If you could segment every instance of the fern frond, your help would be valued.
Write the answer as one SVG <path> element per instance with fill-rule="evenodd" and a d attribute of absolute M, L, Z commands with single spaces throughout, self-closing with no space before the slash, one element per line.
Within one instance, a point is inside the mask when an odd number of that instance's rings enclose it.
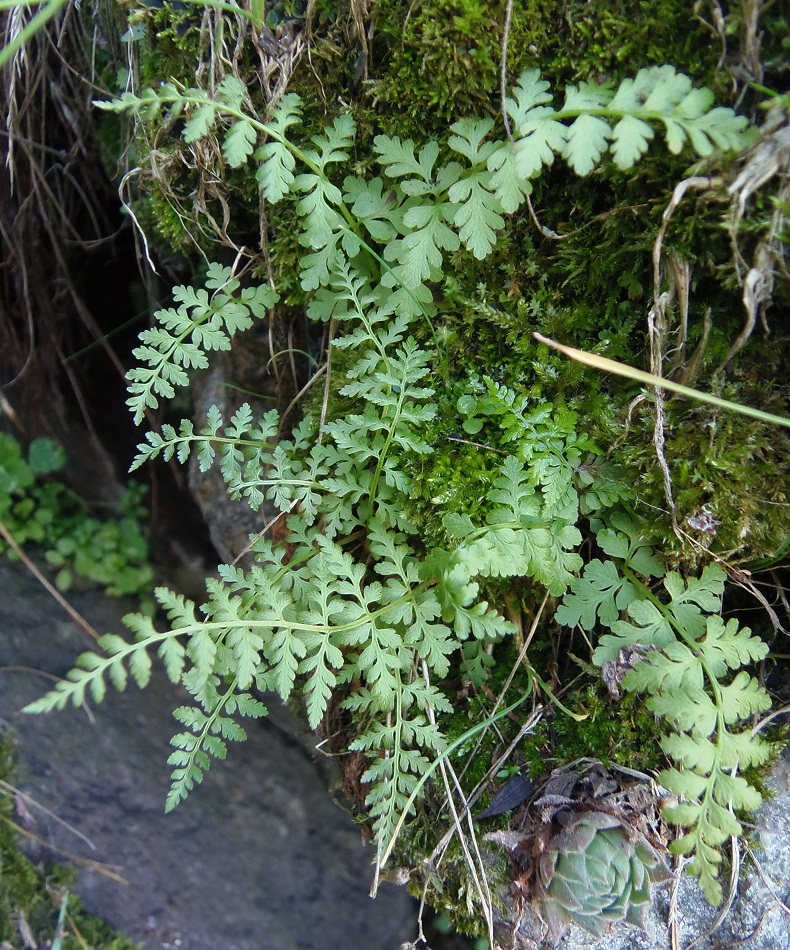
<path fill-rule="evenodd" d="M 447 202 L 413 205 L 404 214 L 403 223 L 408 230 L 404 238 L 391 241 L 384 250 L 384 259 L 394 265 L 391 272 L 406 289 L 414 290 L 427 281 L 434 279 L 440 274 L 443 261 L 443 251 L 454 252 L 460 247 L 460 239 L 450 225 L 454 223 L 457 207 Z"/>
<path fill-rule="evenodd" d="M 188 385 L 188 369 L 202 369 L 208 366 L 206 351 L 229 349 L 232 335 L 252 326 L 252 316 L 261 318 L 279 297 L 268 285 L 261 285 L 252 292 L 237 294 L 239 284 L 232 276 L 232 270 L 212 263 L 208 270 L 205 290 L 196 291 L 188 287 L 177 287 L 173 292 L 174 299 L 181 304 L 177 309 L 160 310 L 154 315 L 158 325 L 142 332 L 140 338 L 142 345 L 133 350 L 133 355 L 142 364 L 127 372 L 131 396 L 127 401 L 137 424 L 141 422 L 146 409 L 158 407 L 160 398 L 173 398 L 176 387 Z"/>
<path fill-rule="evenodd" d="M 403 141 L 399 138 L 380 135 L 374 139 L 374 150 L 388 177 L 405 179 L 407 187 L 403 190 L 408 194 L 421 194 L 431 188 L 433 177 L 433 168 L 439 153 L 439 144 L 435 141 L 429 141 L 419 150 L 419 155 L 415 154 L 415 143 L 410 139 Z"/>
<path fill-rule="evenodd" d="M 650 553 L 632 524 L 620 517 L 617 530 L 599 531 L 599 543 L 608 553 L 623 560 L 589 563 L 556 613 L 560 623 L 580 623 L 591 630 L 598 621 L 613 632 L 602 637 L 592 657 L 598 666 L 618 662 L 622 648 L 641 647 L 641 657 L 621 680 L 625 690 L 647 694 L 646 707 L 676 730 L 661 739 L 662 749 L 676 765 L 660 774 L 659 781 L 681 800 L 678 805 L 665 810 L 665 817 L 686 830 L 670 845 L 674 853 L 693 856 L 687 870 L 698 878 L 705 896 L 713 905 L 721 902 L 723 892 L 717 878 L 722 857 L 719 848 L 728 838 L 742 835 L 742 827 L 734 812 L 755 810 L 761 802 L 759 793 L 736 771 L 768 761 L 769 745 L 747 731 L 733 731 L 730 727 L 770 707 L 770 696 L 741 666 L 765 658 L 769 647 L 732 619 L 725 624 L 720 615 L 725 573 L 716 565 L 708 565 L 699 578 L 684 579 L 672 571 L 662 579 L 667 602 L 658 599 L 636 576 L 632 566 L 638 562 L 647 574 L 653 570 Z M 732 672 L 737 672 L 730 683 L 723 681 Z M 629 619 L 618 618 L 623 610 Z"/>
<path fill-rule="evenodd" d="M 453 124 L 448 144 L 452 149 L 466 158 L 470 166 L 461 179 L 448 189 L 449 200 L 459 206 L 453 219 L 461 239 L 478 260 L 487 257 L 496 242 L 496 232 L 504 226 L 503 210 L 492 181 L 492 173 L 487 168 L 487 160 L 497 147 L 493 142 L 482 143 L 493 126 L 493 120 L 475 120 L 465 119 Z"/>
<path fill-rule="evenodd" d="M 272 139 L 255 153 L 255 158 L 259 165 L 256 174 L 258 183 L 267 201 L 275 204 L 291 191 L 295 179 L 294 172 L 296 161 L 292 151 L 286 144 L 286 135 L 288 128 L 301 122 L 302 101 L 295 93 L 287 93 L 280 98 L 267 124 L 267 129 Z"/>
<path fill-rule="evenodd" d="M 412 697 L 402 687 L 397 692 L 393 725 L 376 722 L 350 745 L 350 749 L 367 753 L 370 763 L 361 780 L 371 785 L 366 799 L 378 844 L 382 848 L 394 832 L 404 810 L 414 811 L 408 800 L 420 777 L 430 769 L 433 757 L 445 750 L 445 741 L 436 728 L 420 714 L 407 716 L 407 704 Z"/>
<path fill-rule="evenodd" d="M 112 684 L 118 691 L 123 691 L 127 683 L 127 670 L 141 690 L 149 683 L 151 671 L 150 649 L 157 647 L 171 682 L 178 682 L 184 668 L 184 649 L 172 631 L 161 633 L 154 628 L 150 619 L 137 613 L 123 617 L 125 625 L 135 634 L 135 641 L 130 643 L 115 634 L 108 634 L 100 638 L 97 645 L 105 652 L 103 656 L 95 652 L 86 652 L 77 658 L 77 667 L 69 672 L 65 680 L 61 680 L 44 696 L 25 707 L 24 712 L 41 713 L 64 708 L 70 703 L 78 707 L 85 701 L 87 689 L 95 702 L 102 702 L 106 691 L 105 677 L 109 677 Z M 171 603 L 171 593 L 164 588 L 156 588 L 156 598 L 164 605 Z"/>
<path fill-rule="evenodd" d="M 562 107 L 558 110 L 553 109 L 549 87 L 537 70 L 527 70 L 520 78 L 506 102 L 506 108 L 515 128 L 514 142 L 503 142 L 487 156 L 488 169 L 492 173 L 491 187 L 505 212 L 514 213 L 531 190 L 529 181 L 560 155 L 580 177 L 590 174 L 609 152 L 618 168 L 630 169 L 647 151 L 656 126 L 663 127 L 668 147 L 676 155 L 688 141 L 700 157 L 707 157 L 715 149 L 739 149 L 748 142 L 747 119 L 724 107 L 713 108 L 713 95 L 708 89 L 694 89 L 689 78 L 668 65 L 640 70 L 634 79 L 625 79 L 616 92 L 601 84 L 589 83 L 568 87 Z"/>
<path fill-rule="evenodd" d="M 389 189 L 385 192 L 385 184 L 380 177 L 364 180 L 348 176 L 344 182 L 344 200 L 355 219 L 362 223 L 372 238 L 379 243 L 386 244 L 399 234 L 404 233 L 403 213 L 404 193 L 399 190 Z"/>
<path fill-rule="evenodd" d="M 593 559 L 585 565 L 582 577 L 571 581 L 570 589 L 557 609 L 555 616 L 559 624 L 566 626 L 573 627 L 579 624 L 586 630 L 592 630 L 598 621 L 605 626 L 611 628 L 619 618 L 621 612 L 626 608 L 639 596 L 638 589 L 622 576 L 614 562 L 610 560 L 604 561 Z M 606 653 L 606 660 L 611 657 L 611 649 Z"/>
<path fill-rule="evenodd" d="M 673 764 L 664 782 L 682 800 L 671 815 L 687 832 L 675 843 L 714 898 L 721 844 L 741 827 L 734 814 L 759 800 L 737 770 L 764 761 L 767 747 L 737 725 L 766 705 L 766 695 L 742 667 L 763 657 L 766 648 L 756 637 L 719 617 L 724 574 L 711 566 L 697 579 L 667 574 L 637 520 L 607 509 L 630 494 L 628 487 L 596 476 L 586 457 L 601 454 L 572 414 L 486 380 L 477 382 L 479 413 L 496 423 L 509 452 L 476 515 L 445 514 L 449 550 L 422 551 L 409 517 L 410 466 L 432 452 L 424 433 L 435 416 L 434 392 L 426 380 L 436 357 L 409 335 L 412 320 L 436 313 L 431 284 L 441 279 L 446 257 L 464 247 L 480 260 L 491 253 L 504 222 L 530 194 L 532 179 L 560 157 L 579 175 L 590 174 L 609 158 L 622 170 L 634 166 L 662 130 L 673 153 L 688 144 L 700 155 L 743 144 L 746 120 L 713 105 L 713 96 L 670 67 L 645 69 L 616 89 L 595 82 L 568 87 L 560 109 L 536 69 L 524 72 L 506 102 L 514 139 L 497 136 L 493 120 L 468 118 L 454 123 L 444 144 L 378 136 L 374 143 L 380 174 L 365 180 L 350 172 L 355 122 L 345 113 L 301 146 L 291 130 L 301 122 L 301 100 L 291 93 L 282 97 L 265 122 L 252 115 L 245 85 L 227 76 L 212 94 L 171 84 L 102 107 L 183 122 L 184 141 L 217 140 L 228 167 L 242 167 L 254 155 L 258 184 L 267 203 L 290 197 L 299 217 L 300 279 L 311 318 L 334 323 L 343 375 L 320 432 L 307 420 L 286 440 L 279 440 L 276 412 L 255 420 L 245 404 L 228 421 L 213 407 L 200 433 L 187 421 L 146 435 L 134 464 L 160 456 L 185 462 L 194 452 L 202 470 L 217 463 L 232 498 L 245 498 L 255 510 L 267 499 L 286 515 L 287 547 L 260 538 L 252 545 L 256 563 L 249 571 L 223 565 L 199 620 L 190 600 L 159 592 L 172 629 L 161 635 L 141 616 L 127 618 L 135 643 L 109 636 L 101 642 L 106 655 L 84 654 L 68 680 L 30 708 L 55 708 L 90 694 L 101 701 L 107 682 L 122 690 L 130 674 L 142 686 L 150 674 L 150 648 L 157 648 L 171 678 L 182 682 L 195 702 L 176 711 L 184 730 L 175 737 L 169 810 L 200 780 L 213 758 L 224 758 L 228 742 L 245 738 L 236 716 L 265 714 L 250 689 L 274 689 L 284 698 L 303 689 L 310 726 L 317 727 L 339 687 L 354 683 L 343 703 L 364 727 L 352 748 L 367 756 L 368 803 L 379 844 L 390 839 L 421 780 L 446 746 L 435 715 L 452 709 L 436 682 L 449 675 L 454 658 L 475 683 L 482 684 L 493 661 L 484 648 L 514 632 L 500 610 L 480 598 L 480 578 L 527 577 L 559 598 L 558 622 L 608 630 L 594 649 L 595 663 L 616 662 L 624 646 L 638 657 L 623 687 L 648 694 L 647 706 L 667 724 L 662 746 Z M 173 308 L 161 311 L 134 353 L 140 365 L 128 375 L 135 420 L 172 393 L 274 304 L 278 296 L 266 286 L 242 289 L 228 268 L 211 265 L 203 289 L 176 288 Z M 581 569 L 579 511 L 589 514 L 602 556 Z"/>
<path fill-rule="evenodd" d="M 169 812 L 199 783 L 210 766 L 211 758 L 225 759 L 227 752 L 227 741 L 243 741 L 247 738 L 245 730 L 231 717 L 234 713 L 257 719 L 266 714 L 266 707 L 247 693 L 237 692 L 238 680 L 234 679 L 224 693 L 217 692 L 218 677 L 211 677 L 208 689 L 204 691 L 204 709 L 192 706 L 178 707 L 172 715 L 190 731 L 177 733 L 170 742 L 175 748 L 168 759 L 168 764 L 175 766 L 171 778 L 171 787 L 166 800 L 165 811 Z"/>

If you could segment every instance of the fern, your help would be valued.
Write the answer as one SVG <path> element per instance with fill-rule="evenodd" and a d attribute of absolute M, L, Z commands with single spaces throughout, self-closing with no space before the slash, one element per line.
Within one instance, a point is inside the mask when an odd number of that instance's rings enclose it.
<path fill-rule="evenodd" d="M 714 98 L 710 90 L 693 88 L 691 80 L 668 65 L 640 70 L 634 79 L 625 79 L 615 93 L 608 85 L 589 83 L 568 87 L 562 108 L 558 112 L 552 108 L 548 85 L 536 70 L 529 70 L 522 75 L 505 107 L 516 127 L 515 141 L 505 154 L 492 156 L 488 164 L 498 172 L 496 188 L 513 192 L 514 186 L 508 179 L 515 173 L 525 180 L 534 177 L 559 154 L 578 175 L 587 175 L 599 164 L 610 147 L 616 166 L 628 170 L 645 154 L 654 135 L 653 125 L 663 124 L 668 148 L 677 155 L 688 140 L 700 157 L 710 155 L 715 148 L 732 149 L 742 146 L 747 120 L 726 108 L 711 108 Z"/>
<path fill-rule="evenodd" d="M 266 707 L 247 693 L 237 692 L 238 679 L 234 678 L 223 694 L 218 691 L 219 679 L 215 675 L 207 679 L 202 690 L 204 711 L 196 707 L 178 707 L 173 714 L 175 719 L 186 726 L 190 731 L 176 734 L 170 742 L 176 747 L 168 759 L 168 764 L 175 766 L 172 776 L 172 785 L 167 797 L 165 810 L 169 812 L 200 782 L 211 761 L 209 756 L 219 759 L 225 759 L 227 752 L 226 740 L 241 741 L 246 739 L 246 731 L 231 717 L 236 714 L 253 718 L 258 718 L 266 714 Z"/>
<path fill-rule="evenodd" d="M 640 579 L 664 574 L 636 523 L 613 514 L 597 540 L 611 561 L 590 561 L 580 579 L 578 513 L 593 514 L 629 495 L 617 478 L 592 475 L 584 460 L 598 448 L 577 430 L 576 416 L 547 404 L 535 408 L 520 394 L 489 381 L 481 409 L 498 426 L 509 451 L 481 506 L 482 518 L 445 514 L 446 546 L 427 549 L 409 515 L 410 470 L 433 451 L 422 435 L 434 417 L 435 352 L 419 344 L 410 324 L 435 312 L 430 284 L 442 277 L 446 255 L 464 247 L 479 259 L 491 254 L 505 219 L 527 199 L 533 178 L 560 156 L 578 175 L 590 174 L 609 155 L 621 169 L 637 163 L 661 126 L 671 152 L 688 142 L 699 155 L 744 144 L 746 121 L 728 109 L 712 109 L 712 96 L 669 67 L 643 70 L 615 90 L 594 83 L 569 88 L 559 111 L 536 70 L 524 73 L 506 104 L 515 135 L 504 138 L 491 119 L 464 119 L 452 125 L 446 145 L 377 136 L 374 151 L 379 173 L 365 179 L 347 173 L 357 131 L 345 113 L 304 145 L 290 139 L 302 111 L 298 95 L 285 94 L 265 121 L 250 114 L 245 88 L 229 78 L 214 93 L 168 84 L 98 106 L 180 124 L 185 142 L 214 138 L 230 168 L 252 162 L 265 201 L 295 203 L 302 254 L 300 280 L 313 320 L 335 320 L 341 331 L 333 345 L 345 352 L 341 413 L 333 402 L 322 431 L 307 417 L 288 440 L 278 440 L 279 416 L 273 411 L 256 420 L 246 404 L 227 420 L 213 407 L 199 432 L 190 421 L 146 434 L 133 467 L 159 456 L 185 463 L 194 453 L 202 470 L 217 464 L 233 498 L 245 498 L 255 510 L 266 500 L 288 516 L 287 554 L 262 538 L 253 543 L 255 563 L 248 572 L 224 565 L 198 620 L 194 604 L 160 588 L 156 594 L 170 621 L 165 633 L 135 614 L 124 619 L 135 638 L 103 637 L 100 653 L 83 654 L 70 676 L 28 710 L 38 712 L 104 696 L 107 677 L 117 688 L 149 681 L 151 650 L 157 650 L 172 681 L 182 681 L 193 701 L 175 712 L 184 729 L 173 739 L 171 808 L 186 795 L 230 742 L 245 738 L 237 717 L 265 715 L 252 690 L 272 689 L 284 698 L 301 689 L 311 727 L 318 726 L 336 694 L 360 726 L 352 748 L 367 758 L 368 807 L 380 847 L 393 835 L 418 786 L 446 747 L 441 717 L 453 711 L 440 686 L 455 664 L 481 686 L 493 661 L 486 649 L 514 632 L 498 608 L 480 597 L 480 579 L 526 577 L 559 598 L 571 587 L 557 615 L 561 622 L 610 628 L 595 655 L 599 664 L 637 642 L 655 647 L 626 680 L 630 688 L 649 691 L 656 713 L 678 726 L 664 747 L 678 766 L 665 782 L 686 798 L 674 817 L 690 829 L 676 847 L 696 853 L 696 870 L 709 890 L 716 863 L 705 849 L 718 847 L 722 808 L 747 806 L 750 794 L 727 775 L 738 763 L 761 761 L 762 747 L 729 728 L 764 700 L 743 672 L 726 684 L 726 674 L 761 654 L 757 641 L 714 616 L 721 599 L 719 578 L 710 569 L 696 585 L 668 574 L 662 601 Z M 242 288 L 229 269 L 211 265 L 203 289 L 175 288 L 176 309 L 161 310 L 134 353 L 140 365 L 128 374 L 135 421 L 208 363 L 206 352 L 223 348 L 278 300 L 270 287 Z M 687 713 L 706 702 L 708 732 L 702 735 Z M 689 742 L 703 745 L 707 756 L 692 761 Z"/>
<path fill-rule="evenodd" d="M 229 712 L 254 716 L 261 712 L 243 691 L 253 685 L 276 690 L 286 699 L 301 677 L 311 726 L 318 726 L 336 684 L 359 681 L 365 685 L 346 701 L 350 707 L 397 719 L 397 728 L 382 731 L 380 718 L 358 738 L 359 748 L 380 748 L 406 764 L 417 781 L 423 748 L 440 749 L 441 733 L 427 723 L 427 709 L 445 713 L 451 708 L 438 689 L 414 678 L 413 667 L 418 658 L 439 681 L 449 674 L 449 658 L 466 636 L 496 641 L 511 631 L 510 624 L 478 598 L 477 576 L 535 575 L 558 590 L 581 562 L 569 549 L 580 540 L 576 528 L 539 522 L 517 458 L 509 458 L 489 497 L 493 506 L 488 525 L 471 529 L 452 552 L 436 552 L 420 564 L 403 536 L 379 516 L 368 521 L 371 554 L 375 555 L 378 579 L 367 580 L 365 567 L 355 562 L 336 542 L 306 525 L 300 542 L 298 530 L 292 533 L 293 553 L 287 566 L 269 544 L 259 545 L 257 565 L 247 574 L 228 566 L 221 568 L 222 582 L 212 582 L 204 621 L 196 621 L 192 603 L 161 588 L 155 593 L 174 626 L 159 634 L 148 621 L 133 614 L 124 621 L 139 636 L 132 645 L 113 635 L 99 645 L 111 655 L 83 654 L 77 671 L 28 709 L 35 713 L 83 701 L 88 686 L 97 701 L 103 698 L 105 672 L 120 689 L 125 683 L 125 660 L 138 686 L 146 685 L 150 664 L 146 651 L 157 645 L 173 681 L 181 679 L 198 704 L 180 709 L 177 718 L 192 730 L 177 736 L 170 804 L 178 802 L 208 767 L 209 755 L 222 757 L 225 740 L 242 737 L 227 721 Z M 399 790 L 396 801 L 406 801 L 414 784 L 397 769 L 391 776 Z M 382 842 L 391 831 L 394 812 L 391 808 L 376 826 Z M 399 710 L 412 706 L 424 710 L 408 721 L 399 721 Z M 370 803 L 388 800 L 386 791 L 374 784 Z M 230 677 L 230 686 L 222 693 L 218 685 Z M 179 642 L 188 637 L 186 650 Z"/>
<path fill-rule="evenodd" d="M 481 259 L 491 251 L 505 214 L 515 213 L 531 191 L 530 181 L 560 155 L 578 175 L 587 175 L 602 162 L 609 151 L 619 168 L 629 169 L 643 156 L 658 124 L 663 127 L 669 150 L 677 154 L 687 142 L 703 158 L 715 148 L 738 149 L 748 140 L 747 120 L 725 107 L 714 108 L 710 90 L 693 88 L 690 79 L 670 66 L 645 68 L 614 91 L 605 85 L 587 83 L 567 89 L 562 109 L 554 110 L 548 85 L 535 70 L 528 70 L 520 78 L 505 106 L 515 128 L 513 140 L 492 137 L 493 121 L 465 119 L 452 125 L 448 146 L 465 161 L 439 164 L 440 144 L 431 141 L 419 148 L 412 141 L 379 135 L 373 146 L 384 176 L 365 182 L 346 177 L 342 190 L 330 177 L 332 166 L 347 159 L 354 140 L 354 121 L 343 114 L 304 150 L 289 142 L 287 131 L 299 121 L 301 102 L 294 93 L 282 97 L 266 123 L 244 113 L 245 92 L 235 79 L 224 79 L 213 98 L 206 91 L 167 84 L 96 105 L 110 111 L 130 111 L 151 119 L 169 108 L 172 116 L 189 115 L 182 131 L 187 142 L 222 132 L 226 159 L 233 168 L 254 155 L 258 183 L 268 201 L 275 202 L 294 192 L 304 224 L 298 241 L 308 250 L 302 258 L 301 285 L 307 292 L 330 286 L 346 261 L 365 251 L 369 272 L 379 274 L 385 287 L 391 288 L 390 308 L 413 316 L 432 312 L 431 297 L 426 283 L 439 277 L 445 254 L 464 246 Z M 269 139 L 260 149 L 252 148 L 258 136 Z"/>
<path fill-rule="evenodd" d="M 720 845 L 744 831 L 734 812 L 755 810 L 761 802 L 760 793 L 736 772 L 767 763 L 771 746 L 739 723 L 771 707 L 768 693 L 741 667 L 765 658 L 769 647 L 732 619 L 725 624 L 720 616 L 725 574 L 716 564 L 707 566 L 700 577 L 685 580 L 673 572 L 663 577 L 664 597 L 657 597 L 640 577 L 661 577 L 664 571 L 632 523 L 621 517 L 618 530 L 600 530 L 598 543 L 614 559 L 589 561 L 581 577 L 574 581 L 556 615 L 558 622 L 591 630 L 599 623 L 612 633 L 602 636 L 592 658 L 598 666 L 615 668 L 636 647 L 638 659 L 621 679 L 625 690 L 649 694 L 645 705 L 674 730 L 660 741 L 663 750 L 675 765 L 659 774 L 659 780 L 681 803 L 664 810 L 665 817 L 686 830 L 671 845 L 672 853 L 690 855 L 689 872 L 698 877 L 706 898 L 716 906 L 722 901 L 722 890 L 717 878 L 721 858 Z"/>
<path fill-rule="evenodd" d="M 277 294 L 264 284 L 238 292 L 240 284 L 232 275 L 231 269 L 212 263 L 208 269 L 204 290 L 196 291 L 188 287 L 176 287 L 172 295 L 180 307 L 157 311 L 157 326 L 140 333 L 141 345 L 132 351 L 138 361 L 147 365 L 133 368 L 127 375 L 131 396 L 127 403 L 139 425 L 147 408 L 156 408 L 161 398 L 168 399 L 174 396 L 176 386 L 186 386 L 189 380 L 187 370 L 208 368 L 207 350 L 229 350 L 231 336 L 252 326 L 252 316 L 262 318 L 277 299 Z"/>

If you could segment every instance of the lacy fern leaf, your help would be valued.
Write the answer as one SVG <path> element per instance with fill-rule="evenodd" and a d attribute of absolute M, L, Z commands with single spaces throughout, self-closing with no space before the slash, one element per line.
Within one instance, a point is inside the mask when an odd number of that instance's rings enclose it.
<path fill-rule="evenodd" d="M 131 614 L 124 617 L 124 622 L 135 635 L 135 640 L 131 644 L 116 634 L 108 634 L 100 638 L 98 644 L 103 654 L 88 651 L 77 658 L 77 666 L 46 695 L 26 707 L 26 712 L 39 713 L 65 708 L 68 703 L 79 706 L 85 701 L 87 688 L 95 702 L 101 702 L 106 692 L 105 676 L 109 676 L 113 686 L 119 690 L 124 690 L 127 683 L 127 669 L 140 689 L 146 687 L 150 679 L 151 665 L 149 650 L 156 647 L 171 681 L 177 683 L 184 669 L 184 649 L 172 632 L 159 633 L 154 627 L 150 619 L 139 614 Z M 173 593 L 164 588 L 156 588 L 156 598 L 164 605 L 172 603 Z M 198 629 L 200 625 L 191 616 L 190 629 Z"/>
<path fill-rule="evenodd" d="M 721 902 L 722 890 L 717 878 L 722 857 L 720 847 L 728 838 L 742 835 L 742 826 L 734 812 L 756 810 L 762 798 L 737 771 L 767 762 L 770 747 L 747 728 L 738 731 L 731 728 L 770 707 L 770 697 L 742 666 L 765 658 L 769 647 L 732 619 L 725 623 L 720 616 L 725 574 L 717 565 L 708 565 L 699 578 L 684 579 L 674 572 L 663 578 L 665 598 L 659 600 L 633 570 L 636 562 L 655 576 L 651 555 L 647 553 L 637 532 L 598 534 L 608 553 L 621 557 L 623 561 L 589 562 L 556 613 L 558 621 L 591 629 L 599 622 L 613 632 L 601 638 L 592 658 L 600 666 L 617 663 L 625 650 L 635 648 L 640 652 L 621 682 L 626 691 L 647 694 L 646 706 L 676 731 L 661 738 L 662 749 L 676 765 L 660 773 L 659 780 L 681 803 L 665 810 L 665 817 L 686 830 L 671 845 L 672 852 L 692 856 L 688 871 L 698 877 L 706 897 L 714 906 Z"/>
<path fill-rule="evenodd" d="M 549 87 L 537 70 L 529 70 L 522 75 L 506 103 L 506 109 L 515 126 L 514 143 L 504 143 L 487 157 L 488 167 L 493 174 L 492 185 L 505 210 L 512 214 L 529 191 L 524 182 L 536 176 L 560 154 L 577 174 L 585 176 L 597 168 L 609 150 L 618 168 L 630 169 L 646 152 L 654 135 L 654 126 L 663 126 L 670 151 L 678 154 L 688 141 L 700 157 L 707 157 L 715 148 L 736 149 L 745 145 L 747 120 L 727 107 L 712 108 L 713 96 L 709 90 L 693 88 L 690 79 L 670 66 L 641 69 L 634 79 L 625 79 L 616 92 L 603 85 L 590 83 L 568 87 L 563 105 L 558 111 L 552 108 Z"/>
<path fill-rule="evenodd" d="M 292 151 L 287 144 L 286 135 L 288 128 L 299 123 L 301 119 L 301 100 L 293 93 L 287 93 L 281 97 L 267 125 L 267 132 L 273 138 L 255 153 L 255 160 L 260 164 L 255 176 L 267 202 L 276 203 L 291 191 L 295 179 L 294 172 L 296 160 Z"/>
<path fill-rule="evenodd" d="M 252 326 L 252 317 L 262 318 L 277 299 L 277 294 L 265 284 L 238 294 L 240 284 L 232 275 L 231 269 L 212 263 L 208 269 L 205 290 L 196 291 L 188 287 L 176 287 L 172 294 L 180 306 L 158 311 L 155 315 L 158 325 L 139 334 L 142 345 L 133 350 L 133 354 L 142 365 L 131 369 L 127 374 L 131 396 L 127 401 L 137 423 L 141 422 L 147 408 L 157 408 L 160 398 L 173 398 L 176 386 L 188 385 L 188 369 L 202 369 L 208 366 L 206 351 L 229 349 L 231 336 Z"/>

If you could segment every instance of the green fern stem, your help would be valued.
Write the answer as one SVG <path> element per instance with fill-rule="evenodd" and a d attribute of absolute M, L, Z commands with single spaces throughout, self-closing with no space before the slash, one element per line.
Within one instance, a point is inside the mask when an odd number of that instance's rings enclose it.
<path fill-rule="evenodd" d="M 181 92 L 173 94 L 160 93 L 160 102 L 181 103 L 197 106 L 211 105 L 221 114 L 232 119 L 248 122 L 260 134 L 270 137 L 288 149 L 295 159 L 301 162 L 318 178 L 327 184 L 331 181 L 325 173 L 307 154 L 284 135 L 270 125 L 250 116 L 241 110 L 224 103 L 218 103 L 207 96 L 192 96 Z M 345 231 L 351 234 L 361 247 L 381 268 L 380 273 L 388 273 L 394 276 L 396 271 L 365 238 L 363 230 L 348 208 L 344 201 L 332 206 L 340 212 L 345 223 Z M 403 289 L 418 307 L 427 323 L 437 350 L 441 352 L 441 347 L 435 329 L 429 316 L 411 288 L 403 287 Z M 448 188 L 441 193 L 446 199 Z"/>
<path fill-rule="evenodd" d="M 387 839 L 383 840 L 379 848 L 379 869 L 384 867 L 392 852 L 401 830 L 417 798 L 442 761 L 449 759 L 453 752 L 468 743 L 473 738 L 493 724 L 512 713 L 533 694 L 533 685 L 534 671 L 528 666 L 528 684 L 521 696 L 508 706 L 497 711 L 457 737 L 434 761 L 417 782 L 411 792 L 393 830 Z"/>
<path fill-rule="evenodd" d="M 388 430 L 386 440 L 378 459 L 376 467 L 371 482 L 369 495 L 370 501 L 370 513 L 372 517 L 374 512 L 375 500 L 378 489 L 378 485 L 383 467 L 393 442 L 399 419 L 402 414 L 403 406 L 406 395 L 406 387 L 402 386 L 398 396 L 398 400 L 391 424 Z"/>
<path fill-rule="evenodd" d="M 397 276 L 395 270 L 378 252 L 375 248 L 371 245 L 354 230 L 353 234 L 361 243 L 362 248 L 378 263 L 381 268 L 379 276 L 383 273 L 391 274 L 397 281 L 401 288 L 418 307 L 422 317 L 426 322 L 430 331 L 433 343 L 439 357 L 438 371 L 442 379 L 446 382 L 449 378 L 449 367 L 446 348 L 442 347 L 430 316 L 412 289 L 404 285 Z M 378 345 L 378 334 L 374 333 L 373 337 Z"/>
<path fill-rule="evenodd" d="M 673 614 L 667 607 L 641 580 L 627 564 L 621 562 L 619 566 L 622 573 L 636 588 L 642 592 L 643 597 L 653 603 L 673 629 L 678 637 L 695 653 L 716 699 L 717 717 L 717 735 L 723 728 L 726 732 L 726 724 L 724 720 L 722 711 L 723 707 L 722 696 L 718 680 L 703 657 L 694 649 L 697 642 L 693 637 L 689 636 L 683 626 L 678 624 Z"/>
<path fill-rule="evenodd" d="M 394 760 L 392 764 L 393 776 L 391 780 L 395 785 L 394 794 L 389 795 L 386 814 L 381 817 L 381 826 L 388 831 L 396 824 L 394 820 L 397 800 L 397 783 L 400 777 L 406 770 L 402 769 L 400 761 L 403 748 L 403 698 L 402 693 L 403 685 L 401 676 L 397 675 L 397 687 L 395 691 L 395 709 L 387 715 L 391 723 L 393 712 L 395 717 L 394 738 L 391 749 L 384 752 L 385 757 L 391 756 Z M 381 839 L 378 847 L 381 849 Z"/>

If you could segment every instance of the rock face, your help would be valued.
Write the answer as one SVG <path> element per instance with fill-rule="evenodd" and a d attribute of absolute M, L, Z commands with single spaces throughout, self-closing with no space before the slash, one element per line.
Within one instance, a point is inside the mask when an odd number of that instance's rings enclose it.
<path fill-rule="evenodd" d="M 18 711 L 51 685 L 36 670 L 62 677 L 91 643 L 24 569 L 0 562 L 3 609 L 0 625 L 0 723 L 19 742 L 17 786 L 88 837 L 95 850 L 37 810 L 33 832 L 54 845 L 90 861 L 105 863 L 128 882 L 125 886 L 95 870 L 81 870 L 78 892 L 88 909 L 142 942 L 146 950 L 170 947 L 198 950 L 315 950 L 341 946 L 346 950 L 389 950 L 414 937 L 416 908 L 403 890 L 386 885 L 374 902 L 369 899 L 372 849 L 365 849 L 351 820 L 332 800 L 320 768 L 293 734 L 287 711 L 270 706 L 273 718 L 247 724 L 248 741 L 231 747 L 226 761 L 213 763 L 201 786 L 170 815 L 163 814 L 170 769 L 166 764 L 170 737 L 178 728 L 171 711 L 186 700 L 186 693 L 159 676 L 142 694 L 133 684 L 123 695 L 111 689 L 101 706 L 42 716 L 24 716 Z M 100 632 L 122 632 L 122 606 L 93 591 L 73 594 L 70 601 Z"/>
<path fill-rule="evenodd" d="M 218 464 L 202 472 L 195 455 L 189 461 L 188 474 L 190 491 L 210 532 L 212 542 L 222 561 L 232 563 L 247 547 L 251 537 L 259 532 L 278 512 L 266 501 L 257 512 L 252 511 L 245 499 L 231 500 Z M 190 389 L 194 404 L 192 417 L 197 432 L 205 426 L 206 415 L 211 407 L 216 407 L 227 422 L 245 399 L 241 398 L 238 387 L 246 382 L 234 361 L 222 352 L 213 362 L 211 369 L 198 375 L 193 381 Z M 255 417 L 260 417 L 266 409 L 253 401 Z M 249 557 L 242 557 L 241 566 L 248 567 L 252 561 Z"/>

